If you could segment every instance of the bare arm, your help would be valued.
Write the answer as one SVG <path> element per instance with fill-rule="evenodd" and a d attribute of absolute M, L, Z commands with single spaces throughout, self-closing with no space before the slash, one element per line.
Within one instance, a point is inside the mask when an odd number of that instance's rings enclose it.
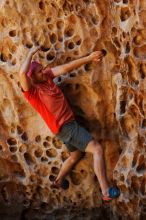
<path fill-rule="evenodd" d="M 72 71 L 72 70 L 77 68 L 84 64 L 85 64 L 91 61 L 89 57 L 90 56 L 85 56 L 87 57 L 80 58 L 76 60 L 70 62 L 66 64 L 57 66 L 53 68 L 52 69 L 53 72 L 55 77 L 60 75 L 65 74 L 68 72 Z"/>
<path fill-rule="evenodd" d="M 28 91 L 30 89 L 31 85 L 30 80 L 29 80 L 27 75 L 26 73 L 28 72 L 29 68 L 33 55 L 37 52 L 39 48 L 37 47 L 33 48 L 29 51 L 29 52 L 19 71 L 19 75 L 21 87 L 22 87 L 24 91 Z"/>
<path fill-rule="evenodd" d="M 66 74 L 66 73 L 71 71 L 76 68 L 80 67 L 82 65 L 94 60 L 95 61 L 99 62 L 102 57 L 104 56 L 102 52 L 100 51 L 96 51 L 92 53 L 88 56 L 81 58 L 78 59 L 70 62 L 66 64 L 57 66 L 53 68 L 52 69 L 53 72 L 55 77 L 56 77 L 62 74 Z M 47 70 L 47 67 L 44 69 Z"/>

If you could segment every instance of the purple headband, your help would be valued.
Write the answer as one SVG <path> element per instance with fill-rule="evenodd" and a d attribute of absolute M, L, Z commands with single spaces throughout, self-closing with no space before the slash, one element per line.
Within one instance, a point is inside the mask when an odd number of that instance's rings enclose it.
<path fill-rule="evenodd" d="M 37 67 L 41 65 L 41 64 L 36 61 L 32 61 L 34 62 L 31 62 L 29 69 L 27 73 L 27 75 L 30 79 L 34 71 Z"/>

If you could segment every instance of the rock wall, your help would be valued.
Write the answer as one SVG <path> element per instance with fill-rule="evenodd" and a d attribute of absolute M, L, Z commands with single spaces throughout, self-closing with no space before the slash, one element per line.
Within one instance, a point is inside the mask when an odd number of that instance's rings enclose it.
<path fill-rule="evenodd" d="M 145 21 L 146 17 L 146 1 L 123 1 L 123 4 L 118 0 L 115 6 L 116 14 L 114 32 L 116 31 L 114 40 L 118 50 L 120 50 L 120 55 L 119 59 L 120 63 L 119 73 L 115 75 L 116 91 L 116 105 L 115 107 L 116 117 L 118 121 L 120 136 L 120 145 L 122 151 L 114 172 L 114 176 L 123 193 L 114 208 L 128 218 L 137 219 L 145 219 L 146 215 L 146 164 L 146 147 L 145 143 L 146 131 L 146 120 L 145 116 L 146 108 L 146 81 L 145 77 L 146 73 L 146 52 L 145 48 L 146 36 L 146 25 Z"/>
<path fill-rule="evenodd" d="M 0 120 L 0 218 L 5 220 L 10 219 L 45 219 L 68 219 L 130 219 L 143 220 L 146 216 L 146 158 L 145 154 L 146 148 L 145 142 L 146 126 L 145 112 L 146 108 L 145 94 L 146 56 L 146 0 L 77 0 L 57 0 L 53 1 L 33 0 L 29 1 L 15 0 L 1 0 L 0 7 Z M 61 77 L 57 78 L 55 82 L 61 87 L 69 101 L 76 115 L 78 122 L 89 130 L 92 134 L 102 145 L 104 149 L 108 176 L 110 182 L 114 181 L 120 188 L 122 193 L 118 200 L 112 202 L 110 209 L 102 206 L 99 186 L 92 167 L 92 159 L 90 155 L 85 155 L 68 176 L 69 187 L 66 191 L 51 189 L 51 184 L 58 173 L 63 162 L 69 155 L 64 145 L 53 136 L 41 118 L 26 101 L 22 95 L 18 75 L 19 69 L 32 45 L 41 45 L 41 50 L 34 58 L 44 65 L 49 64 L 51 67 L 62 64 L 86 55 L 96 50 L 104 48 L 108 51 L 106 56 L 101 63 L 89 63 Z"/>

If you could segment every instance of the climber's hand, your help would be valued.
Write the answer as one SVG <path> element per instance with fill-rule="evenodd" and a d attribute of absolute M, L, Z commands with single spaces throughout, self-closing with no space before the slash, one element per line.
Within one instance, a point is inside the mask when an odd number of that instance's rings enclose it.
<path fill-rule="evenodd" d="M 33 56 L 40 48 L 40 46 L 34 46 L 29 50 L 29 54 Z"/>
<path fill-rule="evenodd" d="M 92 61 L 98 62 L 105 56 L 105 52 L 104 54 L 103 50 L 99 51 L 96 51 L 91 53 L 89 56 Z"/>

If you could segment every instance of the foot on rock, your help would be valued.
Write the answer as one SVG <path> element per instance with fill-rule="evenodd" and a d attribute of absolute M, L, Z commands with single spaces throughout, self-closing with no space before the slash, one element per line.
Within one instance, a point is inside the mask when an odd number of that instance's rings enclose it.
<path fill-rule="evenodd" d="M 61 188 L 65 190 L 69 188 L 69 181 L 65 179 L 64 178 L 61 182 L 57 181 L 55 181 L 52 183 L 52 187 L 58 189 L 61 187 Z"/>
<path fill-rule="evenodd" d="M 108 195 L 103 196 L 102 199 L 103 201 L 108 202 L 112 201 L 114 199 L 119 197 L 120 195 L 120 189 L 117 187 L 110 187 L 108 190 Z"/>

